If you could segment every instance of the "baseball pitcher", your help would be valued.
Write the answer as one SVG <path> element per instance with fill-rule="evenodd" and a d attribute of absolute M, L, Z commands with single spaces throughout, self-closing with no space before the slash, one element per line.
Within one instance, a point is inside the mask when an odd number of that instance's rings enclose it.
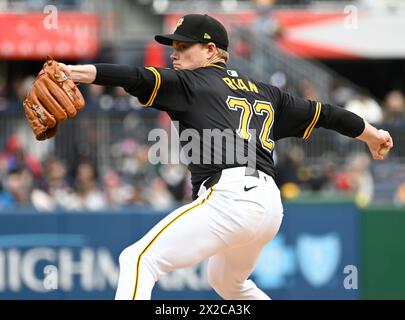
<path fill-rule="evenodd" d="M 121 86 L 132 95 L 136 96 L 143 105 L 167 112 L 173 121 L 177 121 L 179 133 L 192 129 L 193 134 L 199 137 L 201 152 L 197 160 L 190 161 L 189 168 L 192 174 L 193 194 L 194 201 L 170 213 L 137 242 L 122 251 L 119 259 L 120 273 L 116 299 L 150 299 L 154 284 L 161 276 L 178 268 L 185 268 L 207 259 L 209 282 L 216 292 L 225 299 L 270 299 L 249 278 L 262 249 L 278 232 L 283 216 L 283 209 L 279 191 L 273 179 L 275 175 L 273 153 L 277 140 L 287 137 L 297 137 L 308 139 L 316 128 L 321 127 L 333 130 L 366 143 L 374 159 L 383 160 L 386 154 L 394 145 L 389 132 L 376 129 L 358 116 L 339 107 L 317 101 L 309 101 L 292 96 L 272 86 L 255 80 L 237 70 L 227 68 L 228 54 L 228 39 L 227 32 L 221 23 L 208 15 L 190 14 L 180 19 L 173 34 L 155 36 L 155 40 L 164 45 L 172 46 L 173 69 L 149 67 L 131 67 L 111 64 L 71 65 L 58 64 L 63 75 L 57 79 L 67 79 L 76 83 L 91 83 L 108 86 Z M 26 104 L 31 124 L 41 139 L 51 137 L 46 132 L 57 126 L 58 118 L 62 121 L 76 112 L 71 106 L 58 117 L 52 114 L 55 108 L 42 103 L 45 112 L 34 112 L 39 108 L 35 94 Z M 204 139 L 204 132 L 222 132 L 225 138 L 234 138 L 220 145 L 211 145 L 212 139 Z M 48 94 L 41 91 L 43 96 L 49 97 L 52 92 Z M 81 102 L 76 109 L 83 107 Z"/>

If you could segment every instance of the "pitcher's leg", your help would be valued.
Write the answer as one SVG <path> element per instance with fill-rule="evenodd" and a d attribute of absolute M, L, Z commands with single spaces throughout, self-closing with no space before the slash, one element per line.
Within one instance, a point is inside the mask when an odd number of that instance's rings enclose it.
<path fill-rule="evenodd" d="M 220 296 L 227 300 L 266 300 L 270 299 L 267 295 L 256 286 L 253 281 L 247 279 L 253 270 L 258 260 L 260 252 L 263 247 L 247 245 L 242 247 L 237 247 L 226 250 L 209 258 L 208 265 L 208 277 L 210 284 Z"/>
<path fill-rule="evenodd" d="M 190 204 L 177 209 L 160 222 L 139 241 L 122 252 L 120 256 L 120 275 L 116 299 L 150 299 L 153 286 L 160 276 L 175 269 L 188 267 L 201 261 L 223 249 L 226 244 L 212 231 L 211 218 L 214 213 L 212 207 L 208 203 L 210 199 L 210 192 L 204 200 L 200 198 Z"/>
<path fill-rule="evenodd" d="M 267 300 L 271 298 L 257 287 L 254 282 L 248 279 L 255 266 L 258 261 L 260 253 L 265 245 L 274 238 L 277 233 L 282 221 L 282 214 L 280 213 L 269 217 L 266 222 L 263 222 L 263 228 L 260 232 L 258 229 L 258 237 L 244 245 L 232 247 L 225 249 L 221 252 L 209 258 L 208 265 L 208 278 L 211 285 L 217 293 L 225 299 L 230 300 Z"/>
<path fill-rule="evenodd" d="M 116 300 L 132 300 L 136 298 L 142 300 L 150 300 L 153 287 L 158 278 L 158 275 L 155 268 L 151 267 L 148 254 L 143 260 L 141 269 L 138 259 L 144 248 L 141 245 L 141 240 L 123 250 L 119 258 L 120 271 L 119 276 L 118 285 L 115 297 Z M 137 288 L 135 288 L 135 279 L 137 279 Z M 139 275 L 140 272 L 143 275 Z"/>

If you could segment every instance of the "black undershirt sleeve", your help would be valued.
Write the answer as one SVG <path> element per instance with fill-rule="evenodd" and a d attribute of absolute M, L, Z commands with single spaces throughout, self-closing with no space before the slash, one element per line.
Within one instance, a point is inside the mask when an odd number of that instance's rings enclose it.
<path fill-rule="evenodd" d="M 365 125 L 364 120 L 357 115 L 341 107 L 325 103 L 308 100 L 291 95 L 275 87 L 269 86 L 270 94 L 277 106 L 277 111 L 274 128 L 274 138 L 277 140 L 288 137 L 299 137 L 305 139 L 309 138 L 314 128 L 322 127 L 333 130 L 339 133 L 353 138 L 358 136 L 364 131 Z"/>
<path fill-rule="evenodd" d="M 365 127 L 365 123 L 363 119 L 354 113 L 346 110 L 344 108 L 327 104 L 322 104 L 322 110 L 318 121 L 315 127 L 321 127 L 334 130 L 346 136 L 354 138 L 358 136 L 363 132 Z"/>
<path fill-rule="evenodd" d="M 109 86 L 117 86 L 122 87 L 130 94 L 136 97 L 146 107 L 153 107 L 159 110 L 165 111 L 182 112 L 186 111 L 189 104 L 189 100 L 193 93 L 191 89 L 192 85 L 189 75 L 186 71 L 177 71 L 170 69 L 150 67 L 131 67 L 123 65 L 111 64 L 95 64 L 97 72 L 94 84 Z"/>
<path fill-rule="evenodd" d="M 125 65 L 111 64 L 95 64 L 97 72 L 95 81 L 93 83 L 98 85 L 123 87 L 128 93 L 137 97 L 141 101 L 147 101 L 153 91 L 155 84 L 155 77 L 153 73 L 149 71 L 145 71 L 144 68 L 130 67 Z"/>
<path fill-rule="evenodd" d="M 137 70 L 125 65 L 109 64 L 95 64 L 96 70 L 97 70 L 96 77 L 94 84 L 110 86 L 132 87 L 138 83 L 140 79 L 140 74 Z"/>

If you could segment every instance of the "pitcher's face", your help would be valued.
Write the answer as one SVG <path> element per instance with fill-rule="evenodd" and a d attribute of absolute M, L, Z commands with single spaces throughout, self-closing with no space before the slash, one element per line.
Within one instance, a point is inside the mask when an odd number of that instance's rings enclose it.
<path fill-rule="evenodd" d="M 181 70 L 188 69 L 192 70 L 201 67 L 205 66 L 207 62 L 211 56 L 209 50 L 207 46 L 203 44 L 195 42 L 187 42 L 173 41 L 173 45 L 174 50 L 170 57 L 172 60 L 174 70 Z"/>

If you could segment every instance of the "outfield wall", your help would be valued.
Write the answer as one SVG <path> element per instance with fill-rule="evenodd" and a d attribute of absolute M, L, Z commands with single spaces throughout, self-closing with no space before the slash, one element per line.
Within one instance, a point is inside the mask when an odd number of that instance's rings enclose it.
<path fill-rule="evenodd" d="M 400 210 L 369 210 L 361 213 L 354 205 L 347 203 L 286 203 L 283 223 L 278 235 L 263 251 L 252 277 L 260 288 L 264 290 L 274 299 L 344 299 L 404 297 L 404 277 L 400 277 L 405 265 L 405 254 L 403 248 L 405 237 L 401 227 L 405 221 L 405 214 Z M 122 249 L 136 241 L 166 214 L 139 207 L 130 211 L 91 213 L 86 212 L 41 214 L 34 212 L 0 214 L 0 299 L 113 299 L 118 277 L 118 257 Z M 204 262 L 194 267 L 176 271 L 162 278 L 153 291 L 153 299 L 215 299 L 219 297 L 209 288 Z"/>
<path fill-rule="evenodd" d="M 363 210 L 362 215 L 362 239 L 361 260 L 363 261 L 362 286 L 362 299 L 405 299 L 405 208 L 387 208 L 375 208 Z"/>

